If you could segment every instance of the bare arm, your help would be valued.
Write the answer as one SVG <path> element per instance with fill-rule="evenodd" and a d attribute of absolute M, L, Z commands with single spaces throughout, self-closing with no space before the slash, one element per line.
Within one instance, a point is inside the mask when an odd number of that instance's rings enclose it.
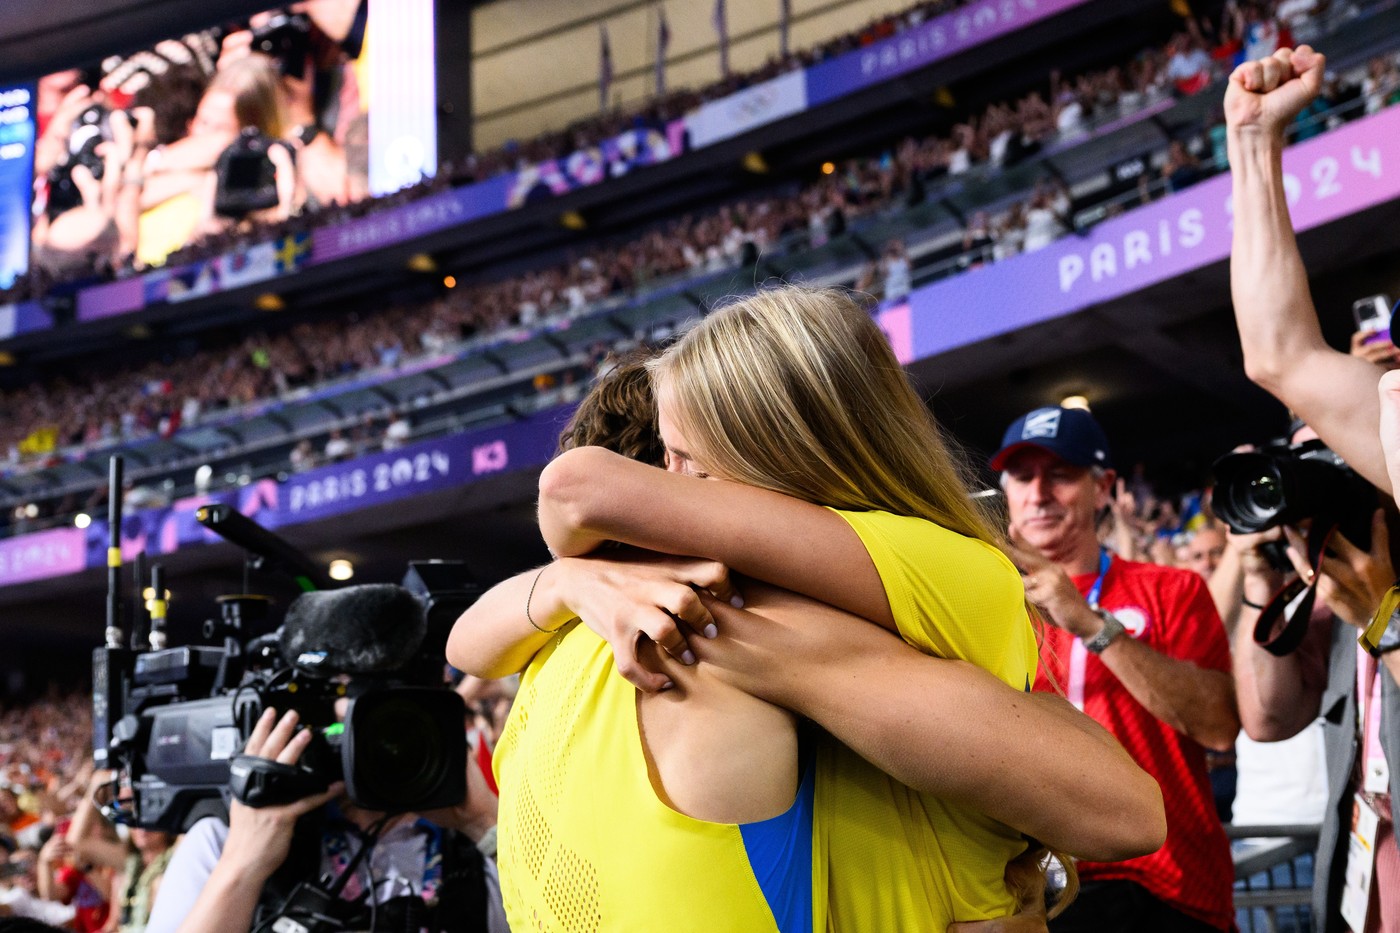
<path fill-rule="evenodd" d="M 1226 95 L 1227 139 L 1233 183 L 1234 231 L 1231 265 L 1232 294 L 1247 374 L 1311 425 L 1328 445 L 1371 482 L 1390 491 L 1390 482 L 1376 437 L 1379 412 L 1375 389 L 1380 372 L 1372 363 L 1331 348 L 1323 339 L 1288 210 L 1282 174 L 1283 131 L 1295 115 L 1319 94 L 1326 60 L 1305 45 L 1294 51 L 1282 49 L 1268 58 L 1242 65 L 1231 75 Z"/>
<path fill-rule="evenodd" d="M 1240 728 L 1233 679 L 1229 673 L 1202 668 L 1188 661 L 1168 657 L 1134 638 L 1120 637 L 1100 654 L 1100 658 L 1127 689 L 1148 711 L 1172 728 L 1208 748 L 1223 751 L 1232 749 Z M 1093 616 L 1095 629 L 1102 624 L 1098 616 Z"/>
<path fill-rule="evenodd" d="M 820 506 L 763 489 L 669 473 L 599 448 L 583 447 L 561 454 L 541 473 L 539 519 L 543 537 L 557 555 L 572 556 L 588 553 L 604 541 L 615 541 L 669 554 L 685 554 L 720 562 L 737 573 L 811 596 L 893 630 L 894 620 L 880 576 L 858 536 L 840 516 Z"/>
<path fill-rule="evenodd" d="M 1232 677 L 1227 672 L 1203 668 L 1187 660 L 1170 657 L 1131 637 L 1118 637 L 1098 657 L 1139 703 L 1162 722 L 1206 747 L 1225 751 L 1233 746 L 1240 727 Z M 1045 612 L 1047 621 L 1084 640 L 1093 638 L 1103 628 L 1103 619 L 1089 607 L 1063 569 L 1025 548 L 1012 547 L 1010 552 L 1025 576 L 1027 597 Z"/>
<path fill-rule="evenodd" d="M 107 824 L 93 800 L 90 792 L 76 806 L 66 837 L 75 852 L 81 860 L 119 871 L 124 869 L 129 849 L 125 844 L 107 833 Z M 91 783 L 93 789 L 111 779 L 110 772 L 101 771 L 94 774 Z"/>
<path fill-rule="evenodd" d="M 1019 693 L 975 665 L 925 656 L 897 637 L 844 612 L 801 596 L 756 585 L 745 586 L 752 612 L 706 599 L 724 634 L 697 647 L 702 663 L 712 663 L 723 678 L 740 689 L 811 718 L 883 771 L 915 789 L 960 802 L 1060 850 L 1096 860 L 1124 859 L 1156 851 L 1166 836 L 1161 791 L 1105 730 L 1055 695 Z"/>
<path fill-rule="evenodd" d="M 229 831 L 220 855 L 187 915 L 181 920 L 178 933 L 217 933 L 250 929 L 261 890 L 289 852 L 296 819 L 343 792 L 343 784 L 335 784 L 327 792 L 286 805 L 252 809 L 235 800 L 230 803 Z M 274 711 L 269 708 L 256 726 L 245 749 L 247 754 L 267 756 L 285 764 L 295 764 L 309 742 L 310 731 L 297 729 L 298 716 L 290 712 L 277 722 Z"/>
<path fill-rule="evenodd" d="M 536 570 L 526 571 L 491 588 L 457 620 L 447 645 L 448 660 L 460 669 L 488 680 L 520 671 L 560 628 L 576 616 L 611 644 L 620 673 L 639 688 L 652 693 L 663 688 L 668 678 L 643 666 L 637 654 L 638 633 L 646 635 L 683 663 L 690 646 L 681 627 L 692 633 L 712 634 L 713 619 L 696 595 L 696 586 L 728 600 L 736 596 L 725 566 L 713 561 L 659 555 L 630 549 L 612 549 L 593 557 L 563 558 Z"/>

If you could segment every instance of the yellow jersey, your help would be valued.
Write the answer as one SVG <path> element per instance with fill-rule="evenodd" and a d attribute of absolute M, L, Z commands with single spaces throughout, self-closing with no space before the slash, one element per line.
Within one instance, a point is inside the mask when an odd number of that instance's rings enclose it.
<path fill-rule="evenodd" d="M 1017 906 L 1004 885 L 1004 866 L 1024 851 L 1027 843 L 1018 832 L 971 809 L 911 789 L 889 777 L 830 737 L 823 737 L 817 750 L 815 837 L 817 884 L 828 889 L 828 930 L 849 933 L 865 931 L 945 931 L 950 922 L 988 919 L 1011 914 Z M 901 637 L 922 652 L 937 657 L 966 660 L 987 670 L 1018 690 L 1028 689 L 1036 674 L 1037 644 L 1024 603 L 1024 587 L 1014 566 L 999 549 L 920 519 L 879 512 L 838 512 L 860 537 L 880 575 Z"/>
<path fill-rule="evenodd" d="M 494 756 L 499 793 L 498 858 L 504 904 L 512 930 L 560 933 L 687 931 L 703 933 L 814 933 L 815 922 L 812 845 L 813 766 L 806 767 L 792 808 L 775 818 L 745 825 L 706 822 L 680 814 L 658 798 L 650 779 L 638 725 L 635 688 L 617 673 L 609 644 L 575 619 L 530 661 Z"/>

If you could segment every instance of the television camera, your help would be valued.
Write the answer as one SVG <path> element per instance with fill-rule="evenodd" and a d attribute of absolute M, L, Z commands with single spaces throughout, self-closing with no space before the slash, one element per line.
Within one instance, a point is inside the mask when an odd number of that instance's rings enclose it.
<path fill-rule="evenodd" d="M 136 826 L 180 833 L 205 815 L 225 816 L 230 793 L 254 807 L 301 799 L 343 779 L 351 801 L 367 809 L 396 813 L 456 805 L 465 797 L 466 750 L 463 700 L 442 683 L 445 643 L 453 621 L 480 593 L 460 562 L 411 561 L 402 584 L 371 584 L 332 589 L 316 565 L 285 541 L 225 504 L 204 505 L 196 514 L 197 521 L 247 552 L 244 593 L 219 597 L 219 616 L 204 623 L 204 639 L 218 643 L 166 647 L 164 578 L 160 566 L 152 567 L 148 625 L 138 611 L 127 642 L 121 588 L 121 459 L 113 457 L 110 475 L 107 642 L 93 654 L 94 759 L 98 766 L 117 770 L 131 786 L 131 798 L 109 803 L 109 816 Z M 298 766 L 287 766 L 239 754 L 265 708 L 296 711 L 314 736 Z M 303 590 L 276 626 L 270 598 L 245 591 L 251 570 L 276 569 L 292 574 Z"/>

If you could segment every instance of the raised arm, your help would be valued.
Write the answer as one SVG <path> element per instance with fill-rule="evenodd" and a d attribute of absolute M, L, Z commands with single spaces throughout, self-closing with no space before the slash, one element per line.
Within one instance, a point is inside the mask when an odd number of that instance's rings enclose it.
<path fill-rule="evenodd" d="M 716 561 L 741 574 L 810 596 L 893 630 L 894 621 L 881 579 L 859 537 L 839 515 L 823 507 L 764 489 L 662 471 L 599 448 L 581 447 L 560 455 L 541 473 L 539 517 L 542 534 L 554 553 L 565 557 L 588 553 L 605 541 L 616 541 L 669 554 L 691 555 Z"/>
<path fill-rule="evenodd" d="M 1228 150 L 1233 182 L 1234 235 L 1231 262 L 1232 295 L 1247 374 L 1315 429 L 1324 441 L 1367 479 L 1386 490 L 1392 488 L 1377 438 L 1379 414 L 1376 387 L 1380 372 L 1374 364 L 1331 348 L 1323 338 L 1288 210 L 1282 171 L 1283 132 L 1296 115 L 1320 93 L 1326 59 L 1306 45 L 1295 50 L 1281 49 L 1268 58 L 1240 65 L 1229 79 L 1225 102 Z"/>
<path fill-rule="evenodd" d="M 1056 849 L 1094 860 L 1120 860 L 1156 851 L 1165 839 L 1165 818 L 1160 789 L 1107 732 L 1056 695 L 1020 693 L 971 663 L 927 657 L 895 636 L 849 614 L 798 595 L 755 584 L 745 587 L 750 611 L 705 598 L 723 634 L 696 647 L 698 655 L 738 688 L 812 719 L 874 765 L 912 788 L 968 805 Z"/>

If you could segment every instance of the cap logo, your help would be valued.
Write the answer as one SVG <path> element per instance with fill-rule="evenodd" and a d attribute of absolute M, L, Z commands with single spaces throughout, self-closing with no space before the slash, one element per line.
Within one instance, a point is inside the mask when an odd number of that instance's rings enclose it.
<path fill-rule="evenodd" d="M 1057 436 L 1060 423 L 1061 413 L 1060 409 L 1044 409 L 1030 414 L 1026 416 L 1021 435 L 1021 440 L 1027 440 L 1035 438 L 1053 438 Z"/>

